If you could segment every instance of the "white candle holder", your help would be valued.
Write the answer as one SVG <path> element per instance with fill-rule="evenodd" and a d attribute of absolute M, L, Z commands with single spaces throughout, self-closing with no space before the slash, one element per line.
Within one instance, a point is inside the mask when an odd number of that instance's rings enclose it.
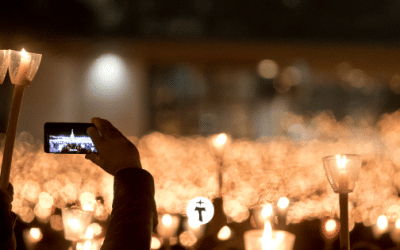
<path fill-rule="evenodd" d="M 0 50 L 0 83 L 1 85 L 4 81 L 7 71 L 7 70 L 9 66 L 10 57 L 9 56 L 9 50 Z"/>
<path fill-rule="evenodd" d="M 286 231 L 278 230 L 272 230 L 271 239 L 268 244 L 263 245 L 263 236 L 264 230 L 253 230 L 245 231 L 244 236 L 245 250 L 292 250 L 294 245 L 295 239 L 295 235 Z"/>
<path fill-rule="evenodd" d="M 332 187 L 334 192 L 339 193 L 349 193 L 353 191 L 357 182 L 362 163 L 362 158 L 360 155 L 350 154 L 343 155 L 334 155 L 328 156 L 323 158 L 323 164 L 328 180 Z"/>
<path fill-rule="evenodd" d="M 11 81 L 13 84 L 22 85 L 29 85 L 29 82 L 33 80 L 33 79 L 36 74 L 40 64 L 42 55 L 34 53 L 29 53 L 24 51 L 18 51 L 10 50 L 9 54 L 10 56 L 10 60 L 9 69 Z"/>
<path fill-rule="evenodd" d="M 336 155 L 328 156 L 323 158 L 323 164 L 328 180 L 332 187 L 335 193 L 339 193 L 340 217 L 340 250 L 350 250 L 349 230 L 348 207 L 348 194 L 354 190 L 356 183 L 358 179 L 362 163 L 362 159 L 360 155 L 350 154 L 346 154 L 344 155 Z"/>
<path fill-rule="evenodd" d="M 64 229 L 64 233 L 65 239 L 72 241 L 77 241 L 85 239 L 85 234 L 88 227 L 92 220 L 93 212 L 89 211 L 82 210 L 77 208 L 62 208 L 62 217 Z"/>

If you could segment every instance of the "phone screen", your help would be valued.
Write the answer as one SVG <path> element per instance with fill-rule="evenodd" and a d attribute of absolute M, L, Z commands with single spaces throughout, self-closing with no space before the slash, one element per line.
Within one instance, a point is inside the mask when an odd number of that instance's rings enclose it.
<path fill-rule="evenodd" d="M 66 154 L 85 154 L 93 152 L 97 153 L 94 145 L 90 137 L 86 132 L 86 129 L 94 125 L 90 123 L 74 123 L 52 122 L 47 122 L 44 126 L 44 146 L 45 152 L 49 153 Z"/>

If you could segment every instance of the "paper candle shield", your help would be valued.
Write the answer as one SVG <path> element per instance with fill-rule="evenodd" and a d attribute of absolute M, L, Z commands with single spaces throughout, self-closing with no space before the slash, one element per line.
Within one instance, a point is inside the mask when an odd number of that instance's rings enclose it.
<path fill-rule="evenodd" d="M 295 239 L 295 235 L 286 231 L 278 230 L 272 230 L 271 240 L 272 240 L 270 245 L 267 245 L 264 249 L 262 242 L 263 230 L 249 230 L 244 233 L 245 250 L 292 250 L 294 245 Z"/>
<path fill-rule="evenodd" d="M 0 50 L 0 83 L 1 85 L 4 81 L 7 71 L 7 70 L 9 66 L 9 50 Z"/>
<path fill-rule="evenodd" d="M 42 55 L 40 54 L 23 52 L 19 51 L 10 50 L 10 58 L 9 69 L 11 81 L 13 84 L 22 85 L 29 84 L 30 81 L 32 81 L 39 67 L 41 60 Z"/>
<path fill-rule="evenodd" d="M 62 211 L 62 217 L 64 229 L 65 239 L 72 241 L 78 241 L 84 238 L 86 231 L 87 228 L 91 222 L 93 214 L 93 212 L 81 210 L 76 208 L 63 208 Z"/>

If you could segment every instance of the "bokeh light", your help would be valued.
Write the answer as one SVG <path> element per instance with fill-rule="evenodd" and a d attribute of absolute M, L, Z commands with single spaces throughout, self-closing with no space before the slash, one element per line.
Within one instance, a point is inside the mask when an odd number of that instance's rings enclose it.
<path fill-rule="evenodd" d="M 38 242 L 39 241 L 42 239 L 43 235 L 40 229 L 40 228 L 33 227 L 35 228 L 31 228 L 29 232 L 30 232 L 30 235 L 34 241 Z"/>
<path fill-rule="evenodd" d="M 179 241 L 183 246 L 187 247 L 191 247 L 196 243 L 198 239 L 197 238 L 193 233 L 194 232 L 188 231 L 183 231 L 179 236 Z"/>
<path fill-rule="evenodd" d="M 151 249 L 154 250 L 160 249 L 162 245 L 161 240 L 154 236 L 152 236 L 151 241 Z"/>
<path fill-rule="evenodd" d="M 128 78 L 128 74 L 126 66 L 122 59 L 118 55 L 112 54 L 104 54 L 95 60 L 89 71 L 88 84 L 88 96 L 95 96 L 99 98 L 111 99 L 124 94 L 124 92 L 127 88 Z"/>
<path fill-rule="evenodd" d="M 273 60 L 269 59 L 266 59 L 259 62 L 257 68 L 258 74 L 262 77 L 268 79 L 272 79 L 276 77 L 278 75 L 279 71 L 279 67 L 277 63 Z"/>
<path fill-rule="evenodd" d="M 219 231 L 217 236 L 219 240 L 224 241 L 229 239 L 230 237 L 231 239 L 232 234 L 231 229 L 227 226 L 223 226 Z"/>

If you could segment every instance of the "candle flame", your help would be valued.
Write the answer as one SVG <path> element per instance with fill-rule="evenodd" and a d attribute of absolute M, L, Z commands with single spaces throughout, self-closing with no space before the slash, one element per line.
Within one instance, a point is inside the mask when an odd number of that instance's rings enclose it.
<path fill-rule="evenodd" d="M 263 218 L 268 218 L 272 215 L 273 211 L 272 205 L 270 204 L 268 204 L 263 208 L 261 213 Z"/>
<path fill-rule="evenodd" d="M 227 135 L 225 133 L 221 133 L 221 135 L 220 133 L 216 139 L 216 142 L 220 145 L 224 145 L 227 141 Z"/>
<path fill-rule="evenodd" d="M 344 170 L 346 169 L 346 165 L 348 161 L 346 158 L 346 156 L 343 156 L 343 158 L 340 157 L 340 155 L 336 155 L 336 159 L 338 167 L 343 170 Z"/>
<path fill-rule="evenodd" d="M 23 48 L 20 53 L 22 57 L 27 58 L 29 58 L 30 57 L 28 53 L 23 49 L 25 48 Z"/>

